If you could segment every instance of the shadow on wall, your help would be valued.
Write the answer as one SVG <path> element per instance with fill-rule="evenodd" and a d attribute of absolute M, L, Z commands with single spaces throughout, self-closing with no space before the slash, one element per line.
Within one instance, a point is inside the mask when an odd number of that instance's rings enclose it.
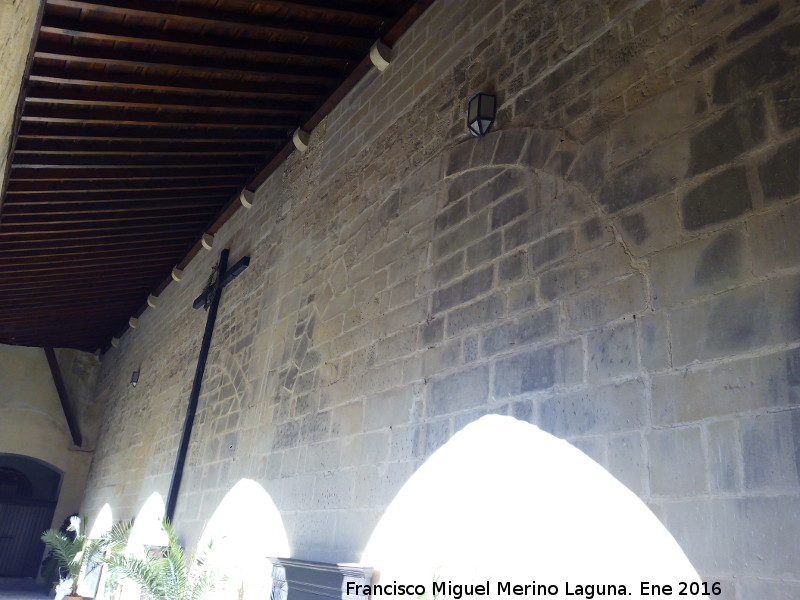
<path fill-rule="evenodd" d="M 262 600 L 270 597 L 272 564 L 267 557 L 284 557 L 290 555 L 288 539 L 281 516 L 273 500 L 260 484 L 248 479 L 241 479 L 225 496 L 205 527 L 198 546 L 200 553 L 212 541 L 212 546 L 208 556 L 208 564 L 227 577 L 213 593 L 214 598 L 236 600 Z"/>
<path fill-rule="evenodd" d="M 498 583 L 557 585 L 558 592 L 550 588 L 548 597 L 564 598 L 579 585 L 625 584 L 627 597 L 639 598 L 640 581 L 668 584 L 700 580 L 676 541 L 644 503 L 598 464 L 566 442 L 514 418 L 489 415 L 464 428 L 436 452 L 419 469 L 400 491 L 375 529 L 361 561 L 380 572 L 379 584 L 422 584 L 433 598 L 431 582 L 466 584 L 490 582 L 489 596 L 499 596 Z"/>

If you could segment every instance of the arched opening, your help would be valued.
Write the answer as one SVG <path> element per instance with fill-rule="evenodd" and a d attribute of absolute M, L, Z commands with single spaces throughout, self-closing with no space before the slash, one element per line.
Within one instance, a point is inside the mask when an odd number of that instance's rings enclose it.
<path fill-rule="evenodd" d="M 215 597 L 227 600 L 256 600 L 270 597 L 272 582 L 270 575 L 272 566 L 268 558 L 288 556 L 290 551 L 287 537 L 281 516 L 273 500 L 260 484 L 248 479 L 241 479 L 224 497 L 204 529 L 198 545 L 198 552 L 207 551 L 208 564 L 226 577 L 214 592 Z"/>
<path fill-rule="evenodd" d="M 163 527 L 163 521 L 165 514 L 165 506 L 162 496 L 157 492 L 153 492 L 146 501 L 135 518 L 128 540 L 127 551 L 136 556 L 144 556 L 150 547 L 162 547 L 168 545 L 168 539 Z"/>
<path fill-rule="evenodd" d="M 102 596 L 106 573 L 102 563 L 98 561 L 92 561 L 86 568 L 82 576 L 78 589 L 78 594 L 85 598 L 98 598 Z M 107 533 L 111 528 L 113 524 L 113 517 L 110 505 L 106 502 L 91 523 L 88 535 L 89 539 L 98 539 Z"/>
<path fill-rule="evenodd" d="M 625 585 L 632 598 L 639 598 L 640 581 L 665 582 L 698 581 L 697 574 L 672 536 L 644 503 L 598 464 L 566 442 L 516 419 L 493 415 L 482 418 L 456 434 L 419 468 L 393 500 L 376 528 L 364 552 L 362 563 L 380 571 L 380 582 L 424 583 L 431 589 L 433 580 L 462 584 L 490 582 L 489 596 L 499 595 L 497 582 L 555 584 L 559 591 L 547 595 L 563 599 L 581 583 Z"/>
<path fill-rule="evenodd" d="M 44 547 L 40 539 L 42 532 L 51 526 L 59 494 L 63 473 L 53 466 L 31 457 L 14 454 L 0 454 L 0 577 L 37 577 Z"/>
<path fill-rule="evenodd" d="M 163 522 L 165 514 L 165 504 L 161 495 L 157 492 L 153 492 L 147 499 L 135 518 L 128 539 L 125 552 L 143 558 L 152 548 L 161 547 L 168 545 L 168 537 L 163 527 Z M 126 580 L 120 584 L 119 593 L 119 600 L 140 600 L 140 587 L 132 581 Z"/>

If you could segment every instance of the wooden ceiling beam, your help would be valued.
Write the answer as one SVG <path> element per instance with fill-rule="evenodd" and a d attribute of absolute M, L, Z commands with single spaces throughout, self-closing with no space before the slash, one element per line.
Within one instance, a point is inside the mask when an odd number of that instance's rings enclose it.
<path fill-rule="evenodd" d="M 7 189 L 7 197 L 21 192 L 30 193 L 56 193 L 64 191 L 119 191 L 142 190 L 174 190 L 203 189 L 209 187 L 223 188 L 227 187 L 232 191 L 241 186 L 222 177 L 211 177 L 192 181 L 172 180 L 168 178 L 164 180 L 153 179 L 149 181 L 128 182 L 122 181 L 78 181 L 68 180 L 58 183 L 49 182 L 27 181 L 17 182 L 10 179 Z"/>
<path fill-rule="evenodd" d="M 276 112 L 301 115 L 314 110 L 311 102 L 278 100 L 270 98 L 246 97 L 212 94 L 184 94 L 173 92 L 159 92 L 131 89 L 108 89 L 66 88 L 39 83 L 31 86 L 26 93 L 25 102 L 29 104 L 61 104 L 87 106 L 118 106 L 161 109 L 166 108 L 197 111 L 263 113 L 272 114 Z"/>
<path fill-rule="evenodd" d="M 320 81 L 325 84 L 333 83 L 343 76 L 343 69 L 331 67 L 256 61 L 251 59 L 235 58 L 214 58 L 207 56 L 191 56 L 149 52 L 111 48 L 82 46 L 39 39 L 34 55 L 35 59 L 63 60 L 73 63 L 98 64 L 172 71 L 177 69 L 180 73 L 179 77 L 184 77 L 187 72 L 228 76 L 244 76 L 268 79 L 272 81 L 284 79 L 291 81 L 307 79 Z"/>
<path fill-rule="evenodd" d="M 214 166 L 249 167 L 253 165 L 253 154 L 267 154 L 264 152 L 253 152 L 249 154 L 236 154 L 226 153 L 223 160 L 217 161 L 211 161 L 209 156 L 173 153 L 167 156 L 131 155 L 107 155 L 103 153 L 87 153 L 83 155 L 76 155 L 64 153 L 40 154 L 29 151 L 16 153 L 14 164 L 23 167 L 41 168 L 49 167 L 86 166 L 100 168 L 115 168 L 133 166 L 146 166 L 154 168 L 171 168 L 183 166 Z M 159 158 L 164 162 L 158 163 Z"/>
<path fill-rule="evenodd" d="M 151 225 L 145 230 L 122 231 L 105 227 L 101 231 L 61 232 L 24 232 L 8 231 L 0 224 L 0 252 L 7 245 L 17 246 L 21 243 L 27 245 L 39 242 L 53 243 L 78 240 L 83 241 L 109 239 L 117 239 L 123 237 L 155 239 L 182 239 L 184 235 L 192 235 L 197 238 L 198 226 L 191 224 L 165 224 L 161 226 Z"/>
<path fill-rule="evenodd" d="M 368 17 L 377 23 L 395 18 L 394 11 L 377 5 L 341 0 L 334 2 L 327 0 L 276 0 L 274 4 L 285 5 L 288 9 L 298 8 L 309 11 L 317 12 L 323 16 L 328 15 L 334 15 L 360 17 Z M 248 3 L 252 0 L 234 0 L 241 4 Z"/>
<path fill-rule="evenodd" d="M 169 163 L 171 155 L 240 156 L 246 154 L 264 156 L 272 153 L 272 144 L 240 142 L 236 148 L 230 148 L 236 143 L 231 141 L 229 146 L 220 148 L 220 142 L 211 142 L 188 140 L 175 140 L 171 142 L 157 142 L 141 146 L 129 143 L 129 140 L 115 140 L 106 142 L 88 143 L 64 141 L 57 141 L 37 144 L 35 140 L 19 140 L 14 154 L 31 154 L 38 155 L 38 160 L 45 156 L 57 156 L 61 155 L 74 156 L 96 154 L 102 156 L 154 156 L 158 157 L 154 162 Z M 76 164 L 68 161 L 75 159 L 68 159 L 64 162 L 52 162 L 49 164 Z M 13 162 L 27 162 L 23 156 L 20 161 Z M 101 159 L 98 164 L 104 164 Z M 212 150 L 217 147 L 217 151 Z"/>
<path fill-rule="evenodd" d="M 149 190 L 129 191 L 108 193 L 100 191 L 88 192 L 56 192 L 51 195 L 31 194 L 17 194 L 14 198 L 13 204 L 20 205 L 39 205 L 43 203 L 47 203 L 55 207 L 60 204 L 78 202 L 107 204 L 112 203 L 149 201 L 158 200 L 174 200 L 212 198 L 220 199 L 229 197 L 230 193 L 228 186 L 220 188 L 211 188 L 200 190 L 194 190 L 182 192 L 175 192 L 160 190 Z"/>
<path fill-rule="evenodd" d="M 301 38 L 308 36 L 336 41 L 343 40 L 375 40 L 379 32 L 375 27 L 354 27 L 339 23 L 324 23 L 286 18 L 275 15 L 266 16 L 223 10 L 218 8 L 210 9 L 180 5 L 170 2 L 150 0 L 47 0 L 47 6 L 58 6 L 94 10 L 125 16 L 133 15 L 151 18 L 162 18 L 168 21 L 194 23 L 206 25 L 227 25 L 258 32 L 270 32 L 278 34 L 296 34 Z"/>
<path fill-rule="evenodd" d="M 38 295 L 43 301 L 45 296 L 77 298 L 75 297 L 90 298 L 99 290 L 110 286 L 115 283 L 120 284 L 115 288 L 118 293 L 134 286 L 147 286 L 153 284 L 153 272 L 138 274 L 123 272 L 114 273 L 110 272 L 104 274 L 85 277 L 76 276 L 68 274 L 64 275 L 55 274 L 47 277 L 47 281 L 43 282 L 41 276 L 20 277 L 13 281 L 9 280 L 0 284 L 0 292 L 4 297 L 3 302 L 19 301 L 26 298 L 31 302 L 35 302 Z"/>
<path fill-rule="evenodd" d="M 30 122 L 23 122 L 17 137 L 30 145 L 36 140 L 69 140 L 76 142 L 124 140 L 128 142 L 173 142 L 184 140 L 199 142 L 213 142 L 223 144 L 252 144 L 256 142 L 265 143 L 263 147 L 276 149 L 279 143 L 284 142 L 288 139 L 288 128 L 241 127 L 237 129 L 210 127 L 199 129 L 180 127 L 151 129 L 141 124 L 112 126 L 106 125 L 82 125 L 74 123 L 61 123 L 54 125 Z"/>
<path fill-rule="evenodd" d="M 90 275 L 96 274 L 101 275 L 109 271 L 120 274 L 143 273 L 147 270 L 143 268 L 150 265 L 162 266 L 170 261 L 162 256 L 136 255 L 128 258 L 119 258 L 112 261 L 106 260 L 91 261 L 75 264 L 54 263 L 29 265 L 19 264 L 6 268 L 8 283 L 12 285 L 28 277 L 29 273 L 38 282 L 42 280 L 40 276 L 44 276 L 49 280 L 55 280 L 65 274 Z"/>
<path fill-rule="evenodd" d="M 291 115 L 237 114 L 189 113 L 182 111 L 161 110 L 157 111 L 147 110 L 134 110 L 122 108 L 105 108 L 74 106 L 67 107 L 59 106 L 44 106 L 26 105 L 21 118 L 23 122 L 66 123 L 129 125 L 158 127 L 163 126 L 178 126 L 190 129 L 235 127 L 239 129 L 264 131 L 273 128 L 281 132 L 299 125 L 298 117 Z"/>
<path fill-rule="evenodd" d="M 22 225 L 4 222 L 0 226 L 0 236 L 4 236 L 16 234 L 30 236 L 46 234 L 71 233 L 83 233 L 87 234 L 99 230 L 103 232 L 117 232 L 135 229 L 165 228 L 168 232 L 172 226 L 194 224 L 194 228 L 199 228 L 208 221 L 208 215 L 191 214 L 169 219 L 171 223 L 162 217 L 155 223 L 148 223 L 149 219 L 132 219 L 125 221 L 119 220 L 117 225 L 110 224 L 105 221 L 97 222 L 68 222 L 58 223 L 46 222 L 30 223 Z"/>
<path fill-rule="evenodd" d="M 358 60 L 361 53 L 354 48 L 329 46 L 307 43 L 285 43 L 278 41 L 254 38 L 221 36 L 205 33 L 199 35 L 193 32 L 180 31 L 174 28 L 167 30 L 151 27 L 122 25 L 106 22 L 100 23 L 79 19 L 72 19 L 50 14 L 45 14 L 43 20 L 41 31 L 61 35 L 86 39 L 105 40 L 130 44 L 143 44 L 199 51 L 205 54 L 210 51 L 246 53 L 250 56 L 261 56 L 273 58 L 290 58 L 294 61 L 305 59 L 322 60 L 328 63 L 339 63 Z"/>
<path fill-rule="evenodd" d="M 149 220 L 154 219 L 179 218 L 184 215 L 203 215 L 214 216 L 218 211 L 218 202 L 196 203 L 173 204 L 166 206 L 159 206 L 151 204 L 125 208 L 125 206 L 105 207 L 95 204 L 85 208 L 75 208 L 71 205 L 60 205 L 66 210 L 54 210 L 46 205 L 40 206 L 25 205 L 21 207 L 11 206 L 5 206 L 3 224 L 16 225 L 28 223 L 35 225 L 45 220 L 49 223 L 58 224 L 67 223 L 110 222 L 121 222 L 129 220 L 144 219 Z"/>
<path fill-rule="evenodd" d="M 193 221 L 212 218 L 218 211 L 217 207 L 182 207 L 181 211 L 152 209 L 148 211 L 133 212 L 91 213 L 56 213 L 6 214 L 3 221 L 3 227 L 24 226 L 35 228 L 43 225 L 45 220 L 47 226 L 64 226 L 71 225 L 75 226 L 92 223 L 117 223 L 121 224 L 131 221 L 143 224 L 144 221 L 171 219 L 178 220 L 190 219 Z"/>
<path fill-rule="evenodd" d="M 103 248 L 124 248 L 134 252 L 140 247 L 164 244 L 176 244 L 185 246 L 193 242 L 197 237 L 195 231 L 186 231 L 181 235 L 171 235 L 168 239 L 160 232 L 137 235 L 119 236 L 101 240 L 96 239 L 72 238 L 29 240 L 22 242 L 10 240 L 0 240 L 0 251 L 5 255 L 24 253 L 47 255 L 55 253 L 72 251 L 76 252 L 91 251 L 98 251 Z"/>
<path fill-rule="evenodd" d="M 143 302 L 150 287 L 148 282 L 133 282 L 129 280 L 118 282 L 109 280 L 100 282 L 95 286 L 88 286 L 91 282 L 81 284 L 82 290 L 77 290 L 62 285 L 44 293 L 36 290 L 29 290 L 20 295 L 12 297 L 15 302 L 26 302 L 23 306 L 18 306 L 19 312 L 39 308 L 47 309 L 74 308 L 76 301 L 83 301 L 87 308 L 97 305 L 136 306 L 139 302 Z M 4 300 L 2 313 L 9 313 L 14 307 L 5 307 L 9 303 Z"/>
<path fill-rule="evenodd" d="M 123 87 L 151 90 L 190 90 L 196 92 L 228 92 L 253 94 L 265 97 L 286 96 L 321 100 L 330 91 L 326 85 L 277 82 L 264 82 L 228 79 L 146 74 L 93 69 L 80 69 L 45 66 L 33 63 L 29 81 L 76 85 Z"/>
<path fill-rule="evenodd" d="M 119 312 L 118 305 L 111 307 L 105 308 L 101 305 L 96 305 L 90 310 L 81 309 L 80 311 L 60 309 L 56 312 L 50 311 L 46 308 L 27 311 L 21 314 L 27 317 L 33 317 L 39 323 L 28 328 L 32 331 L 45 331 L 57 324 L 64 325 L 61 322 L 63 318 L 69 319 L 71 325 L 78 323 L 91 322 L 95 320 L 112 321 L 119 321 Z M 4 318 L 0 317 L 0 327 L 4 327 L 17 321 L 20 317 L 15 315 L 13 318 Z"/>
<path fill-rule="evenodd" d="M 240 167 L 219 167 L 210 165 L 203 167 L 186 166 L 182 167 L 165 167 L 158 169 L 150 167 L 114 167 L 110 166 L 102 169 L 74 166 L 37 168 L 12 166 L 10 177 L 18 181 L 27 180 L 62 180 L 66 178 L 76 178 L 86 180 L 118 179 L 159 178 L 168 177 L 176 179 L 217 176 L 222 177 L 237 177 L 246 176 L 253 169 Z"/>
<path fill-rule="evenodd" d="M 21 263 L 29 265 L 38 264 L 50 264 L 56 261 L 60 263 L 71 263 L 87 260 L 105 260 L 128 257 L 133 255 L 150 256 L 173 256 L 186 244 L 182 242 L 174 242 L 170 241 L 158 246 L 131 246 L 127 248 L 118 250 L 98 249 L 91 250 L 85 249 L 69 251 L 59 248 L 53 248 L 37 252 L 31 251 L 23 257 L 12 256 L 5 253 L 0 258 L 0 266 L 13 266 Z"/>

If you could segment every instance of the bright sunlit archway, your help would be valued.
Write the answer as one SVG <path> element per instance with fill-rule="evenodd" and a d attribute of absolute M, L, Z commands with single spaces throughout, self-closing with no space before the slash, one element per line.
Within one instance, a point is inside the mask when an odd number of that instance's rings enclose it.
<path fill-rule="evenodd" d="M 106 575 L 101 562 L 92 561 L 82 574 L 77 592 L 81 596 L 85 598 L 102 598 Z M 93 521 L 87 524 L 89 526 L 88 535 L 89 539 L 98 539 L 107 533 L 111 528 L 113 524 L 113 517 L 110 505 L 107 503 L 102 507 Z"/>
<path fill-rule="evenodd" d="M 163 527 L 163 521 L 165 514 L 165 506 L 162 496 L 157 492 L 153 492 L 147 499 L 134 520 L 128 539 L 125 552 L 133 556 L 144 558 L 150 547 L 162 547 L 168 545 L 168 537 Z M 140 600 L 140 588 L 135 582 L 128 580 L 121 581 L 119 600 Z"/>
<path fill-rule="evenodd" d="M 698 581 L 698 576 L 677 543 L 646 505 L 608 472 L 570 444 L 514 418 L 491 415 L 467 426 L 436 452 L 415 473 L 397 495 L 378 524 L 364 552 L 362 563 L 380 571 L 380 583 L 422 584 L 432 592 L 432 581 L 465 585 L 489 582 L 489 597 L 511 596 L 500 592 L 497 585 L 548 585 L 547 597 L 566 598 L 580 586 L 593 585 L 596 596 L 602 585 L 625 586 L 625 598 L 639 598 L 641 582 L 670 583 Z M 541 589 L 524 595 L 544 595 Z M 617 597 L 610 589 L 604 597 Z M 456 597 L 445 588 L 446 597 Z"/>
<path fill-rule="evenodd" d="M 143 557 L 148 547 L 168 546 L 168 538 L 163 526 L 163 521 L 165 514 L 165 506 L 162 496 L 157 492 L 153 492 L 145 502 L 135 519 L 128 540 L 126 550 L 133 555 Z"/>
<path fill-rule="evenodd" d="M 249 479 L 241 479 L 225 496 L 205 527 L 198 546 L 198 552 L 203 552 L 211 544 L 211 548 L 208 552 L 208 565 L 225 576 L 214 593 L 214 597 L 226 600 L 262 600 L 270 597 L 272 581 L 270 576 L 272 565 L 267 557 L 284 557 L 289 555 L 289 544 L 281 516 L 274 502 L 261 485 Z"/>

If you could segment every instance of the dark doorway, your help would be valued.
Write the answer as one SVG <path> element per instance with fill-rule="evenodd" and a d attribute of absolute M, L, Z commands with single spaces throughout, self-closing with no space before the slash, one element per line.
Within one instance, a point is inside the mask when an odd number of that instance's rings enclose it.
<path fill-rule="evenodd" d="M 62 473 L 46 463 L 25 456 L 9 454 L 0 454 L 0 577 L 37 577 L 44 548 L 39 536 L 51 525 L 61 485 Z"/>

